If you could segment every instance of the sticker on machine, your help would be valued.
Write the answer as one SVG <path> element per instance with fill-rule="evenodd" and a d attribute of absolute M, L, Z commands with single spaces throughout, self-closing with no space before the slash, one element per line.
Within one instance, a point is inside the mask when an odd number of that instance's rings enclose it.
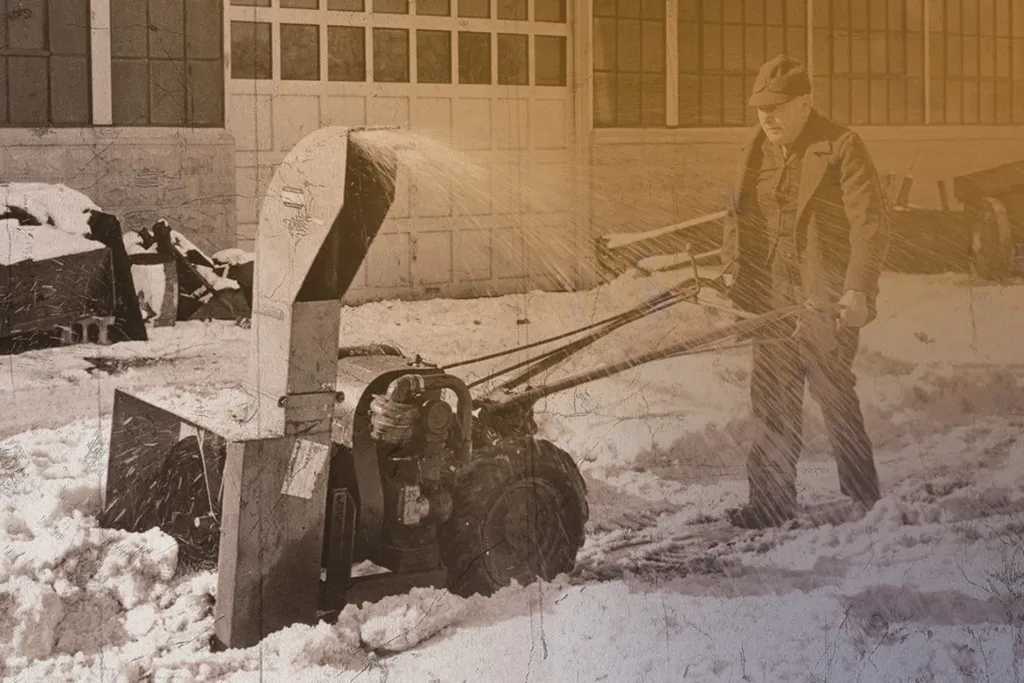
<path fill-rule="evenodd" d="M 297 439 L 292 450 L 289 466 L 281 491 L 282 494 L 309 500 L 313 494 L 317 481 L 327 464 L 329 456 L 329 446 L 304 439 Z"/>

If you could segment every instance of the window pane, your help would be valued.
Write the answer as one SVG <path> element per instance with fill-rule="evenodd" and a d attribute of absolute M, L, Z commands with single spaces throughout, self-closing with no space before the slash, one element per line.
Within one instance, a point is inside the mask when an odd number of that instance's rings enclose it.
<path fill-rule="evenodd" d="M 971 80 L 965 80 L 962 85 L 963 89 L 963 124 L 977 124 L 979 120 L 979 85 L 977 81 Z"/>
<path fill-rule="evenodd" d="M 664 74 L 644 74 L 641 79 L 642 94 L 641 123 L 645 126 L 664 126 L 666 122 L 666 80 Z"/>
<path fill-rule="evenodd" d="M 745 31 L 744 55 L 745 59 L 744 63 L 746 71 L 757 71 L 765 61 L 765 30 L 761 27 L 746 26 Z"/>
<path fill-rule="evenodd" d="M 223 106 L 223 72 L 221 63 L 217 61 L 193 61 L 188 63 L 188 77 L 187 124 L 195 126 L 222 126 L 224 121 Z"/>
<path fill-rule="evenodd" d="M 374 82 L 393 82 L 406 83 L 410 81 L 409 54 L 409 31 L 404 29 L 373 28 L 373 48 Z"/>
<path fill-rule="evenodd" d="M 642 0 L 641 11 L 641 17 L 646 20 L 664 20 L 666 15 L 666 4 L 665 0 Z"/>
<path fill-rule="evenodd" d="M 996 73 L 997 78 L 1008 78 L 1012 75 L 1010 69 L 1012 61 L 1012 57 L 1009 39 L 1003 38 L 997 38 L 995 42 L 995 51 Z"/>
<path fill-rule="evenodd" d="M 364 0 L 327 0 L 327 9 L 333 11 L 346 11 L 363 12 L 365 8 Z"/>
<path fill-rule="evenodd" d="M 907 123 L 912 124 L 920 124 L 924 123 L 924 80 L 911 78 L 907 83 Z"/>
<path fill-rule="evenodd" d="M 831 106 L 831 79 L 827 76 L 816 76 L 813 80 L 813 99 L 815 106 L 827 116 L 830 114 Z"/>
<path fill-rule="evenodd" d="M 361 82 L 366 80 L 365 29 L 361 27 L 343 26 L 328 26 L 328 80 L 333 81 Z"/>
<path fill-rule="evenodd" d="M 594 23 L 594 31 L 593 62 L 595 70 L 611 71 L 617 69 L 617 33 L 615 19 L 595 18 Z"/>
<path fill-rule="evenodd" d="M 904 13 L 907 0 L 888 0 L 888 31 L 902 32 L 905 30 L 904 23 Z M 886 28 L 880 25 L 879 29 Z"/>
<path fill-rule="evenodd" d="M 498 63 L 498 85 L 529 85 L 528 34 L 503 34 L 499 33 L 497 39 Z"/>
<path fill-rule="evenodd" d="M 450 16 L 451 12 L 451 0 L 417 0 L 414 4 L 416 10 L 416 14 L 420 15 L 437 16 Z"/>
<path fill-rule="evenodd" d="M 46 50 L 46 21 L 44 0 L 19 0 L 19 4 L 11 9 L 3 16 L 7 25 L 7 39 L 8 47 L 13 50 Z M 14 91 L 13 84 L 10 89 Z"/>
<path fill-rule="evenodd" d="M 679 36 L 678 40 L 679 44 L 679 69 L 681 73 L 688 73 L 697 74 L 699 69 L 700 32 L 699 27 L 696 23 L 684 23 L 679 26 Z"/>
<path fill-rule="evenodd" d="M 678 14 L 680 22 L 697 22 L 700 18 L 700 13 L 699 9 L 701 4 L 700 0 L 678 0 Z"/>
<path fill-rule="evenodd" d="M 721 124 L 722 118 L 722 86 L 720 77 L 712 75 L 703 75 L 701 82 L 701 110 L 700 119 L 702 125 L 717 126 Z"/>
<path fill-rule="evenodd" d="M 887 56 L 886 34 L 882 32 L 873 32 L 869 34 L 870 73 L 878 75 L 885 75 L 888 69 Z"/>
<path fill-rule="evenodd" d="M 785 29 L 781 28 L 769 27 L 766 31 L 766 54 L 772 57 L 785 52 Z M 827 30 L 822 32 L 827 34 Z"/>
<path fill-rule="evenodd" d="M 946 57 L 947 55 L 946 66 L 948 75 L 958 77 L 962 75 L 962 39 L 958 36 L 947 36 L 946 42 L 947 46 Z"/>
<path fill-rule="evenodd" d="M 618 125 L 625 127 L 639 127 L 642 122 L 642 82 L 640 74 L 620 74 L 618 78 L 617 99 L 616 105 Z"/>
<path fill-rule="evenodd" d="M 666 67 L 665 48 L 666 44 L 665 23 L 644 21 L 642 25 L 642 71 L 649 73 L 665 73 Z"/>
<path fill-rule="evenodd" d="M 150 64 L 150 123 L 154 125 L 167 126 L 184 126 L 186 106 L 186 78 L 184 62 L 152 60 Z"/>
<path fill-rule="evenodd" d="M 315 25 L 295 24 L 281 24 L 280 28 L 281 44 L 281 80 L 320 80 L 319 37 L 319 26 Z"/>
<path fill-rule="evenodd" d="M 745 7 L 745 20 L 747 24 L 757 26 L 764 25 L 765 21 L 765 17 L 764 0 L 746 0 Z"/>
<path fill-rule="evenodd" d="M 979 88 L 979 122 L 983 124 L 996 124 L 996 90 L 994 81 L 981 81 Z"/>
<path fill-rule="evenodd" d="M 789 56 L 795 59 L 806 63 L 807 41 L 807 37 L 806 30 L 800 29 L 788 28 L 786 32 L 787 44 L 787 52 Z"/>
<path fill-rule="evenodd" d="M 593 11 L 595 17 L 616 17 L 616 4 L 615 0 L 593 0 Z"/>
<path fill-rule="evenodd" d="M 136 0 L 110 0 L 110 28 L 111 54 L 113 58 L 126 57 L 145 57 L 147 53 L 148 38 L 146 27 L 148 23 L 146 4 Z"/>
<path fill-rule="evenodd" d="M 638 72 L 642 71 L 642 53 L 641 22 L 637 20 L 619 20 L 617 24 L 617 44 L 618 50 L 617 61 L 619 71 Z"/>
<path fill-rule="evenodd" d="M 140 59 L 112 59 L 112 121 L 115 126 L 147 125 L 149 116 L 148 68 L 147 61 Z"/>
<path fill-rule="evenodd" d="M 319 0 L 281 0 L 280 6 L 283 8 L 296 9 L 319 9 Z"/>
<path fill-rule="evenodd" d="M 945 9 L 946 11 L 946 26 L 949 33 L 959 34 L 962 32 L 961 11 L 960 0 L 947 0 Z"/>
<path fill-rule="evenodd" d="M 702 5 L 702 18 L 705 23 L 711 21 L 722 21 L 723 13 L 722 3 L 730 0 L 703 0 L 703 3 L 697 3 Z"/>
<path fill-rule="evenodd" d="M 186 56 L 190 59 L 222 59 L 221 37 L 222 15 L 220 3 L 207 0 L 186 0 Z"/>
<path fill-rule="evenodd" d="M 875 78 L 870 80 L 870 108 L 869 115 L 871 124 L 883 124 L 887 123 L 888 112 L 889 108 L 888 103 L 888 94 L 887 81 L 883 79 L 879 79 Z"/>
<path fill-rule="evenodd" d="M 243 22 L 231 21 L 231 77 L 241 79 L 270 79 L 272 75 L 271 23 Z"/>
<path fill-rule="evenodd" d="M 866 0 L 850 0 L 850 28 L 854 30 L 869 30 L 869 8 Z"/>
<path fill-rule="evenodd" d="M 868 78 L 853 78 L 851 81 L 851 115 L 850 122 L 854 124 L 868 124 L 870 120 L 870 90 Z"/>
<path fill-rule="evenodd" d="M 868 25 L 871 30 L 885 30 L 887 19 L 887 5 L 886 0 L 869 0 L 868 11 Z"/>
<path fill-rule="evenodd" d="M 963 123 L 962 112 L 962 87 L 960 81 L 948 81 L 946 88 L 946 123 L 951 124 L 959 124 Z"/>
<path fill-rule="evenodd" d="M 490 18 L 490 0 L 458 0 L 458 16 L 466 18 Z"/>
<path fill-rule="evenodd" d="M 642 16 L 642 9 L 641 2 L 637 0 L 617 0 L 617 4 L 616 13 L 619 18 L 627 18 L 640 19 Z"/>
<path fill-rule="evenodd" d="M 707 70 L 721 70 L 723 61 L 722 48 L 721 26 L 711 25 L 703 25 L 703 40 L 702 45 L 703 51 L 703 67 Z"/>
<path fill-rule="evenodd" d="M 865 0 L 835 0 L 832 4 L 832 11 L 831 18 L 832 26 L 836 28 L 848 29 L 851 27 L 850 14 L 850 5 L 851 1 L 862 2 Z M 825 25 L 818 22 L 817 11 L 819 5 L 823 7 L 823 13 L 827 5 L 824 3 L 814 3 L 815 13 L 815 26 L 823 27 Z"/>
<path fill-rule="evenodd" d="M 982 78 L 992 78 L 995 76 L 996 64 L 995 52 L 996 48 L 996 43 L 994 39 L 989 38 L 980 40 L 978 45 L 979 49 L 979 72 Z"/>
<path fill-rule="evenodd" d="M 699 108 L 700 98 L 698 77 L 694 75 L 681 75 L 679 81 L 679 122 L 681 126 L 696 126 L 699 122 Z"/>
<path fill-rule="evenodd" d="M 596 72 L 593 77 L 594 97 L 594 112 L 595 126 L 602 127 L 614 126 L 617 120 L 615 108 L 616 96 L 616 77 L 614 73 Z"/>
<path fill-rule="evenodd" d="M 1013 117 L 1013 122 L 1024 124 L 1024 81 L 1017 81 L 1013 83 L 1013 95 L 1012 99 Z"/>
<path fill-rule="evenodd" d="M 552 22 L 565 23 L 567 20 L 567 9 L 566 0 L 535 0 L 535 20 L 543 22 Z"/>
<path fill-rule="evenodd" d="M 833 31 L 833 72 L 837 74 L 846 74 L 850 72 L 850 36 L 848 32 L 844 31 Z"/>
<path fill-rule="evenodd" d="M 807 5 L 805 0 L 787 0 L 786 17 L 786 24 L 790 26 L 805 26 L 807 18 Z M 816 8 L 819 3 L 815 3 Z"/>
<path fill-rule="evenodd" d="M 933 79 L 931 83 L 930 100 L 930 109 L 931 121 L 938 124 L 945 123 L 945 113 L 946 109 L 945 102 L 945 85 L 944 81 L 936 80 Z"/>
<path fill-rule="evenodd" d="M 991 36 L 995 34 L 995 0 L 980 0 L 979 7 L 979 34 L 986 36 Z M 993 85 L 992 96 L 993 103 L 995 97 Z"/>
<path fill-rule="evenodd" d="M 427 30 L 417 30 L 417 83 L 452 83 L 452 57 L 451 32 L 447 31 Z"/>
<path fill-rule="evenodd" d="M 528 4 L 527 0 L 498 0 L 497 9 L 497 18 L 504 20 L 526 20 L 528 17 Z"/>
<path fill-rule="evenodd" d="M 458 38 L 458 59 L 459 83 L 466 84 L 491 84 L 491 51 L 490 46 L 491 34 L 478 32 L 466 32 L 460 31 Z"/>
<path fill-rule="evenodd" d="M 231 0 L 230 4 L 234 6 L 247 6 L 270 7 L 271 3 L 270 0 Z"/>
<path fill-rule="evenodd" d="M 148 23 L 149 37 L 149 57 L 179 59 L 184 57 L 184 5 L 183 0 L 149 0 L 149 19 Z"/>
<path fill-rule="evenodd" d="M 962 28 L 964 35 L 977 35 L 979 27 L 978 22 L 978 4 L 977 0 L 962 0 Z"/>
<path fill-rule="evenodd" d="M 973 37 L 964 37 L 962 45 L 963 53 L 964 76 L 971 77 L 977 77 L 979 72 L 979 38 Z"/>
<path fill-rule="evenodd" d="M 996 122 L 999 124 L 1007 124 L 1012 123 L 1012 83 L 1008 82 L 996 82 Z"/>
<path fill-rule="evenodd" d="M 851 72 L 858 74 L 866 74 L 870 72 L 870 43 L 868 34 L 864 33 L 854 33 L 851 37 Z"/>
<path fill-rule="evenodd" d="M 51 107 L 51 122 L 58 125 L 88 124 L 91 118 L 89 91 L 91 79 L 88 58 L 80 56 L 56 56 L 51 58 L 50 68 L 51 68 L 50 80 L 52 96 Z"/>
<path fill-rule="evenodd" d="M 736 126 L 745 124 L 746 104 L 746 93 L 742 76 L 725 76 L 724 81 L 723 124 Z"/>
<path fill-rule="evenodd" d="M 562 36 L 552 36 L 536 35 L 535 39 L 536 59 L 534 85 L 562 87 L 567 86 L 567 49 L 566 38 Z"/>
<path fill-rule="evenodd" d="M 906 69 L 908 74 L 915 75 L 923 75 L 924 48 L 923 37 L 923 33 L 907 34 L 907 46 Z"/>
<path fill-rule="evenodd" d="M 906 20 L 907 30 L 913 32 L 922 32 L 924 27 L 923 18 L 923 8 L 922 3 L 929 0 L 906 0 Z M 934 21 L 933 17 L 930 21 Z"/>
<path fill-rule="evenodd" d="M 814 29 L 814 41 L 815 73 L 826 74 L 830 74 L 832 66 L 831 55 L 832 42 L 830 32 L 825 29 Z M 769 52 L 774 56 L 775 52 Z"/>
<path fill-rule="evenodd" d="M 404 14 L 408 14 L 409 0 L 372 0 L 372 11 L 376 13 Z"/>
<path fill-rule="evenodd" d="M 995 31 L 998 36 L 1009 36 L 1011 31 L 1011 4 L 1012 0 L 996 0 L 995 12 L 996 14 L 995 20 L 996 24 Z"/>
<path fill-rule="evenodd" d="M 851 118 L 850 87 L 850 78 L 846 75 L 834 77 L 831 89 L 832 107 L 832 115 L 839 121 L 845 123 L 850 122 Z"/>
<path fill-rule="evenodd" d="M 89 51 L 89 3 L 84 0 L 49 0 L 49 35 L 50 49 L 53 54 L 87 55 Z"/>
<path fill-rule="evenodd" d="M 889 99 L 888 118 L 887 123 L 891 125 L 901 125 L 907 123 L 907 97 L 906 82 L 901 79 L 889 81 Z"/>

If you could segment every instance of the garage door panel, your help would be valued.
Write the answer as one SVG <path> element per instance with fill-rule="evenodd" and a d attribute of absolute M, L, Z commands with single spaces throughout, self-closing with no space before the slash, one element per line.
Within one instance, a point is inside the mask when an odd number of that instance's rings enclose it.
<path fill-rule="evenodd" d="M 432 169 L 419 166 L 410 172 L 410 214 L 414 217 L 435 217 L 452 215 L 452 175 L 446 168 Z"/>
<path fill-rule="evenodd" d="M 487 280 L 491 278 L 491 233 L 490 229 L 468 228 L 461 225 L 453 234 L 453 269 L 456 280 L 461 282 Z"/>
<path fill-rule="evenodd" d="M 562 150 L 569 148 L 571 125 L 569 118 L 569 103 L 564 100 L 556 99 L 543 99 L 530 102 L 530 123 L 534 147 L 547 150 Z"/>
<path fill-rule="evenodd" d="M 493 275 L 495 279 L 516 278 L 522 278 L 527 276 L 527 263 L 524 234 L 521 227 L 501 227 L 493 229 L 492 260 Z"/>
<path fill-rule="evenodd" d="M 411 286 L 410 268 L 411 260 L 409 234 L 404 233 L 379 234 L 373 243 L 367 255 L 367 283 L 369 287 L 397 288 Z"/>
<path fill-rule="evenodd" d="M 491 107 L 492 103 L 490 98 L 460 98 L 453 101 L 453 123 L 452 132 L 454 144 L 458 149 L 469 150 L 491 149 Z"/>
<path fill-rule="evenodd" d="M 398 156 L 398 168 L 395 180 L 395 188 L 394 199 L 388 214 L 389 219 L 402 219 L 410 217 L 410 192 L 412 181 L 410 165 L 404 161 L 409 153 L 399 151 Z"/>
<path fill-rule="evenodd" d="M 524 172 L 530 180 L 528 192 L 524 192 L 524 211 L 541 214 L 564 211 L 568 202 L 575 193 L 570 164 L 566 162 L 557 162 L 553 163 L 534 163 L 527 166 Z"/>
<path fill-rule="evenodd" d="M 331 126 L 359 127 L 366 125 L 366 98 L 362 96 L 327 96 L 322 98 L 321 111 L 322 125 L 326 127 Z"/>
<path fill-rule="evenodd" d="M 581 258 L 578 248 L 576 232 L 567 214 L 549 214 L 543 217 L 532 218 L 525 233 L 527 266 L 531 276 L 556 275 L 561 282 L 567 282 L 571 280 L 576 269 L 575 263 Z"/>
<path fill-rule="evenodd" d="M 316 95 L 288 95 L 275 97 L 273 101 L 273 118 L 275 144 L 278 151 L 288 152 L 303 138 L 320 127 L 320 98 Z"/>
<path fill-rule="evenodd" d="M 518 163 L 506 163 L 495 163 L 492 174 L 491 191 L 493 202 L 493 212 L 497 214 L 519 214 L 523 209 L 520 167 Z"/>
<path fill-rule="evenodd" d="M 413 131 L 424 133 L 437 140 L 445 142 L 450 141 L 452 132 L 452 98 L 417 97 L 412 99 L 412 119 L 410 127 Z"/>
<path fill-rule="evenodd" d="M 397 126 L 408 129 L 410 116 L 409 107 L 409 97 L 399 96 L 370 96 L 368 110 L 368 124 L 372 126 Z"/>
<path fill-rule="evenodd" d="M 517 98 L 498 98 L 494 104 L 493 143 L 495 148 L 503 150 L 528 148 L 530 135 L 529 101 Z"/>
<path fill-rule="evenodd" d="M 422 232 L 411 235 L 412 245 L 412 279 L 414 285 L 434 286 L 450 283 L 452 275 L 452 231 L 437 231 L 435 232 Z"/>
<path fill-rule="evenodd" d="M 467 158 L 461 167 L 461 172 L 457 171 L 452 177 L 452 192 L 453 210 L 456 215 L 469 216 L 483 216 L 492 214 L 492 177 L 495 171 L 491 167 Z"/>

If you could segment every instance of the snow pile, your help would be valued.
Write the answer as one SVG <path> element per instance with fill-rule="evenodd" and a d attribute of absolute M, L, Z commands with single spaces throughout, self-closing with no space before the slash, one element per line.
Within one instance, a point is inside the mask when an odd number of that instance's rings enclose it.
<path fill-rule="evenodd" d="M 96 526 L 110 422 L 94 418 L 53 430 L 24 431 L 0 443 L 0 673 L 9 681 L 370 681 L 676 681 L 910 681 L 1022 680 L 1020 634 L 1024 626 L 1024 417 L 1024 353 L 1016 346 L 1021 288 L 993 289 L 986 309 L 959 278 L 886 277 L 880 319 L 865 334 L 866 353 L 859 362 L 861 386 L 885 496 L 868 514 L 756 535 L 730 534 L 711 544 L 708 519 L 746 498 L 743 461 L 748 430 L 746 352 L 678 359 L 648 365 L 541 402 L 542 430 L 579 459 L 590 480 L 593 517 L 580 565 L 590 573 L 467 600 L 428 588 L 344 610 L 336 624 L 296 625 L 271 635 L 255 648 L 210 653 L 216 583 L 214 574 L 176 575 L 177 546 L 157 529 L 133 535 Z M 342 344 L 392 343 L 413 353 L 427 348 L 441 364 L 536 340 L 623 310 L 654 294 L 665 282 L 623 279 L 597 291 L 577 294 L 532 294 L 473 301 L 382 302 L 344 309 Z M 96 412 L 95 397 L 122 383 L 153 387 L 153 396 L 179 397 L 169 383 L 236 381 L 244 365 L 244 336 L 235 326 L 182 323 L 146 343 L 124 344 L 101 353 L 126 360 L 164 354 L 174 359 L 108 376 L 55 380 L 52 367 L 71 369 L 81 352 L 69 348 L 24 357 L 6 367 L 20 405 L 59 410 L 62 421 L 77 410 Z M 682 304 L 611 336 L 557 372 L 574 372 L 678 340 L 722 320 Z M 807 428 L 808 454 L 800 463 L 800 502 L 814 510 L 836 500 L 835 463 L 827 458 L 820 418 L 811 408 Z M 524 355 L 463 369 L 471 379 Z M 36 419 L 23 407 L 9 426 Z M 184 352 L 192 341 L 210 345 L 198 355 Z M 975 324 L 969 333 L 947 317 Z"/>
<path fill-rule="evenodd" d="M 91 211 L 101 211 L 99 207 L 85 195 L 62 184 L 30 183 L 1 183 L 0 188 L 0 206 L 6 207 L 1 213 L 21 213 L 32 217 L 41 225 L 53 225 L 57 230 L 71 235 L 84 236 L 89 235 L 91 231 L 88 221 Z"/>

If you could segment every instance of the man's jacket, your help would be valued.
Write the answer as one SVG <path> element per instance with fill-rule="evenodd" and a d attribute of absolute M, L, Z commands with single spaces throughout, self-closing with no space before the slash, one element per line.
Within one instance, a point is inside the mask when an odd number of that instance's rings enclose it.
<path fill-rule="evenodd" d="M 796 238 L 803 293 L 808 299 L 821 304 L 837 302 L 846 290 L 858 290 L 868 295 L 873 319 L 880 274 L 890 241 L 890 225 L 888 209 L 879 178 L 864 141 L 853 131 L 812 112 L 804 133 L 808 142 L 803 158 L 797 205 Z M 734 263 L 735 281 L 730 295 L 737 308 L 756 313 L 768 311 L 770 290 L 770 258 L 774 250 L 773 237 L 763 224 L 755 220 L 751 202 L 757 202 L 756 188 L 748 178 L 765 138 L 759 124 L 744 148 L 740 168 L 730 193 L 730 201 L 724 225 L 721 255 L 723 264 Z"/>

